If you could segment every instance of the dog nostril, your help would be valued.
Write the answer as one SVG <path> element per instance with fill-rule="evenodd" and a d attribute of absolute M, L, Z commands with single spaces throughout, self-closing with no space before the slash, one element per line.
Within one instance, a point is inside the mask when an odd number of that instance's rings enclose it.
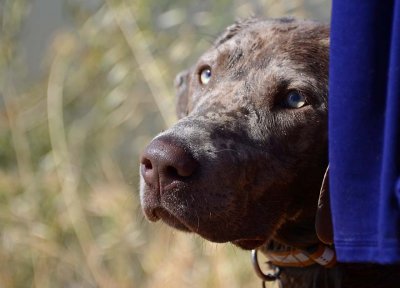
<path fill-rule="evenodd" d="M 165 173 L 168 178 L 173 179 L 185 178 L 190 177 L 193 173 L 196 167 L 192 167 L 192 165 L 187 165 L 187 164 L 181 167 L 167 166 L 165 169 Z"/>
<path fill-rule="evenodd" d="M 183 176 L 185 175 L 179 175 L 178 171 L 175 167 L 171 166 L 167 166 L 165 170 L 166 176 L 167 176 L 173 179 L 178 178 Z"/>
<path fill-rule="evenodd" d="M 153 167 L 153 166 L 150 160 L 146 158 L 143 158 L 141 162 L 145 169 L 147 170 L 151 170 Z"/>
<path fill-rule="evenodd" d="M 182 145 L 177 144 L 173 139 L 164 136 L 154 139 L 145 150 L 141 160 L 141 173 L 147 183 L 155 186 L 159 185 L 164 186 L 176 180 L 183 181 L 192 176 L 198 168 L 199 164 L 188 150 Z"/>
<path fill-rule="evenodd" d="M 156 185 L 158 182 L 158 172 L 153 169 L 154 167 L 152 161 L 148 158 L 143 156 L 140 162 L 141 163 L 140 167 L 140 170 L 141 174 L 146 182 L 147 183 L 152 185 Z"/>

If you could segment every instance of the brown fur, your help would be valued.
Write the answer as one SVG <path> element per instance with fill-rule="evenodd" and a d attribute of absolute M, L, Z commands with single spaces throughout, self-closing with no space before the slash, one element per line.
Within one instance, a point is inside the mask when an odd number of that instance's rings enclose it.
<path fill-rule="evenodd" d="M 266 21 L 250 19 L 235 24 L 227 29 L 210 50 L 203 54 L 195 65 L 178 76 L 176 83 L 178 94 L 177 112 L 180 120 L 176 125 L 156 137 L 144 153 L 142 161 L 141 202 L 146 216 L 154 222 L 160 219 L 179 230 L 194 232 L 209 240 L 216 242 L 231 242 L 245 249 L 253 249 L 271 241 L 300 248 L 318 243 L 314 225 L 320 186 L 327 164 L 327 107 L 329 27 L 314 22 L 285 19 Z M 304 269 L 287 269 L 282 277 L 287 287 L 335 287 L 342 284 L 346 287 L 367 287 L 346 285 L 341 282 L 344 266 L 329 270 L 319 267 Z M 291 108 L 284 105 L 287 95 L 292 91 L 296 91 L 306 97 L 306 106 L 299 108 Z M 206 66 L 213 72 L 210 82 L 205 85 L 199 82 L 199 73 Z M 170 151 L 175 162 L 172 166 L 186 167 L 183 176 L 179 169 L 164 167 L 167 160 L 171 162 L 164 149 Z M 163 158 L 163 169 L 153 163 Z M 180 163 L 182 156 L 186 163 Z"/>

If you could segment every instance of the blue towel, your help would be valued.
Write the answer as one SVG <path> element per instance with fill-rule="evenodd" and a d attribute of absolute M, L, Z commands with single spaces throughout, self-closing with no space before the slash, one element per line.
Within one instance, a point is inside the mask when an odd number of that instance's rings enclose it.
<path fill-rule="evenodd" d="M 372 262 L 385 264 L 400 262 L 400 0 L 333 0 L 331 30 L 329 112 L 330 180 L 331 202 L 334 230 L 334 240 L 339 262 Z"/>

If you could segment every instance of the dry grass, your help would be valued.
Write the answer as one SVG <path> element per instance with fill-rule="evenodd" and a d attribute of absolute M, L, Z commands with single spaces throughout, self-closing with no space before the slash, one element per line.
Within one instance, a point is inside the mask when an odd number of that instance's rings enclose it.
<path fill-rule="evenodd" d="M 195 236 L 176 232 L 161 224 L 150 225 L 143 219 L 138 198 L 138 154 L 154 135 L 174 123 L 172 80 L 176 74 L 208 47 L 212 38 L 208 34 L 216 35 L 237 16 L 243 17 L 258 13 L 273 17 L 284 15 L 288 11 L 300 17 L 308 17 L 303 1 L 278 1 L 270 0 L 248 1 L 162 1 L 100 1 L 97 9 L 91 12 L 73 7 L 72 12 L 75 25 L 73 31 L 57 33 L 45 55 L 46 78 L 29 85 L 25 84 L 24 60 L 16 46 L 19 27 L 28 13 L 29 2 L 22 0 L 5 0 L 0 6 L 1 19 L 0 64 L 0 287 L 224 287 L 258 287 L 259 281 L 251 270 L 248 253 L 227 245 L 210 244 Z M 309 0 L 311 7 L 323 7 L 327 1 Z"/>

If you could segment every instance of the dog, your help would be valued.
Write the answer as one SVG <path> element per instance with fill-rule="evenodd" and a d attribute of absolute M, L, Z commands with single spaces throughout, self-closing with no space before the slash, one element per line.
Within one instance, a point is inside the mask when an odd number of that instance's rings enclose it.
<path fill-rule="evenodd" d="M 359 264 L 335 264 L 334 253 L 330 231 L 323 231 L 330 219 L 318 219 L 319 208 L 328 206 L 318 205 L 322 181 L 328 166 L 328 134 L 327 130 L 328 96 L 329 26 L 311 21 L 303 21 L 287 18 L 264 21 L 252 18 L 237 22 L 228 28 L 200 58 L 194 66 L 178 75 L 175 83 L 177 90 L 177 114 L 180 120 L 172 127 L 154 138 L 142 154 L 140 167 L 141 173 L 140 189 L 141 203 L 145 216 L 151 221 L 162 221 L 178 230 L 196 233 L 207 240 L 220 243 L 230 242 L 246 250 L 258 249 L 272 258 L 284 255 L 295 256 L 293 251 L 300 251 L 307 259 L 302 262 L 287 263 L 275 259 L 271 263 L 282 268 L 282 273 L 271 280 L 279 279 L 284 287 L 390 287 L 392 279 L 399 280 L 395 269 L 380 269 L 379 265 Z M 311 259 L 318 249 L 320 254 Z M 318 235 L 318 224 L 322 229 Z"/>

